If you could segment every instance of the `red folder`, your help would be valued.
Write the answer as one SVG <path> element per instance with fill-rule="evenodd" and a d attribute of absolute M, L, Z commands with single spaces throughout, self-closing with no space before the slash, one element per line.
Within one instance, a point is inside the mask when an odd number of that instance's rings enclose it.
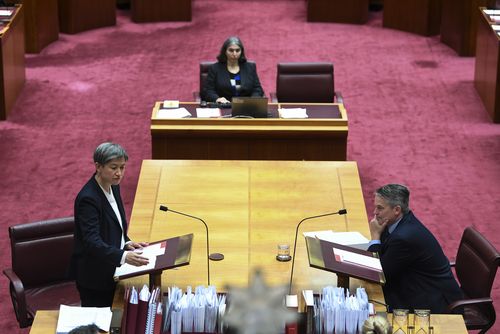
<path fill-rule="evenodd" d="M 126 327 L 126 331 L 122 331 L 122 333 L 129 334 L 135 334 L 135 331 L 137 324 L 138 308 L 138 304 L 132 304 L 129 300 L 127 308 Z"/>
<path fill-rule="evenodd" d="M 144 333 L 146 328 L 147 317 L 148 311 L 148 302 L 146 301 L 139 300 L 137 315 L 137 321 L 135 329 L 135 333 Z"/>

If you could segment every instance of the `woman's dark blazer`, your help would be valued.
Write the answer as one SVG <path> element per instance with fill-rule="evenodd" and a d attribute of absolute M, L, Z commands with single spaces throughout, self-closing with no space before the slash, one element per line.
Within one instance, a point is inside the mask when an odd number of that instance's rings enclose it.
<path fill-rule="evenodd" d="M 227 64 L 225 63 L 217 62 L 210 66 L 204 90 L 201 95 L 209 102 L 215 102 L 220 97 L 224 97 L 230 101 L 234 95 L 233 89 L 230 83 L 230 75 L 227 69 Z M 247 61 L 239 64 L 240 68 L 241 88 L 239 96 L 263 96 L 264 92 L 261 86 L 257 73 L 255 63 Z"/>
<path fill-rule="evenodd" d="M 77 284 L 87 289 L 102 290 L 112 290 L 116 286 L 113 277 L 115 269 L 119 266 L 124 250 L 120 249 L 122 233 L 122 229 L 114 211 L 93 175 L 78 194 L 74 206 L 75 225 L 74 240 L 74 249 L 71 266 L 71 273 L 76 279 Z M 120 213 L 124 228 L 125 243 L 130 240 L 127 236 L 127 227 L 124 209 L 118 185 L 111 187 Z"/>

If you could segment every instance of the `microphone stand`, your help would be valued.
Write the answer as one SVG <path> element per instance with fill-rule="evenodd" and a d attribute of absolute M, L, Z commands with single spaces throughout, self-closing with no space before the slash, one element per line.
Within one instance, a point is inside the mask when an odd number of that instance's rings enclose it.
<path fill-rule="evenodd" d="M 198 220 L 204 224 L 206 231 L 206 245 L 207 263 L 207 267 L 208 285 L 210 285 L 210 266 L 209 262 L 210 260 L 217 261 L 224 259 L 224 255 L 220 253 L 217 253 L 209 254 L 209 236 L 208 227 L 204 220 L 200 218 L 187 214 L 177 211 L 171 209 L 165 206 L 161 205 L 160 206 L 160 210 L 167 212 L 171 212 L 184 216 Z"/>
<path fill-rule="evenodd" d="M 294 245 L 293 252 L 292 265 L 290 278 L 289 289 L 289 296 L 291 293 L 292 287 L 292 283 L 294 268 L 294 264 L 296 256 L 295 251 L 296 253 L 296 246 L 297 242 L 298 230 L 300 226 L 304 221 L 317 218 L 339 214 L 340 215 L 344 215 L 348 212 L 347 211 L 346 209 L 342 209 L 338 211 L 315 216 L 307 217 L 301 220 L 297 226 L 296 229 Z"/>

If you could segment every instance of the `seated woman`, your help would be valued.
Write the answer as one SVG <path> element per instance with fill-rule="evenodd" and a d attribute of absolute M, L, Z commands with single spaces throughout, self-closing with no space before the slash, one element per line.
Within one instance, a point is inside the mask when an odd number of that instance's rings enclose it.
<path fill-rule="evenodd" d="M 255 64 L 247 61 L 241 40 L 237 37 L 229 37 L 223 44 L 221 48 L 220 53 L 217 57 L 218 61 L 209 68 L 208 75 L 204 89 L 204 99 L 209 102 L 226 103 L 230 102 L 233 96 L 263 96 L 264 94 L 257 73 Z"/>

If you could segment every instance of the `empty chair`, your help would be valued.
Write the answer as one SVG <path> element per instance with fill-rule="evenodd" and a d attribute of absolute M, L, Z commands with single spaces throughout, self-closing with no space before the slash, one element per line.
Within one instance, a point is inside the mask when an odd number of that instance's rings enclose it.
<path fill-rule="evenodd" d="M 314 62 L 310 63 L 300 62 L 292 63 L 278 63 L 277 68 L 276 97 L 274 98 L 275 102 L 319 103 L 330 103 L 335 102 L 335 97 L 337 102 L 343 103 L 341 93 L 335 92 L 334 85 L 334 68 L 332 63 L 326 63 Z"/>
<path fill-rule="evenodd" d="M 485 237 L 472 227 L 467 227 L 464 232 L 457 253 L 456 261 L 450 264 L 455 267 L 456 274 L 465 298 L 449 305 L 450 311 L 463 312 L 467 330 L 481 330 L 480 333 L 485 333 L 488 329 L 492 327 L 496 319 L 495 311 L 491 297 L 492 286 L 496 275 L 497 269 L 500 264 L 500 254 L 490 242 Z"/>
<path fill-rule="evenodd" d="M 11 243 L 12 267 L 3 271 L 10 281 L 10 293 L 16 317 L 21 327 L 27 327 L 31 325 L 37 310 L 44 310 L 59 309 L 60 304 L 73 305 L 80 305 L 79 295 L 74 282 L 67 277 L 68 269 L 73 249 L 73 241 L 74 221 L 73 217 L 68 217 L 18 225 L 9 227 L 9 234 Z"/>

